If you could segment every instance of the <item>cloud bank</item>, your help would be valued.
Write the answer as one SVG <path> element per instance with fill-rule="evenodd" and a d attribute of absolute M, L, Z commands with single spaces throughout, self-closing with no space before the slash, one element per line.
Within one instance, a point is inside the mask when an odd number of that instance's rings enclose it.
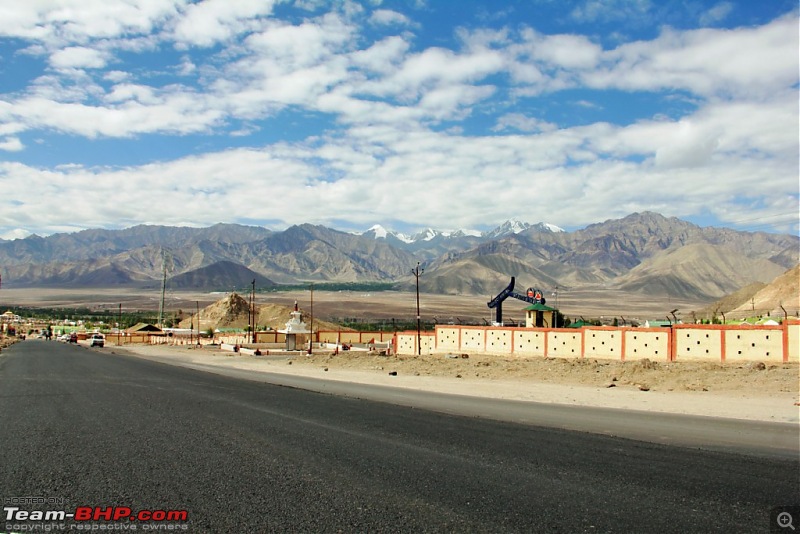
<path fill-rule="evenodd" d="M 682 25 L 654 27 L 655 7 L 650 2 L 586 1 L 557 13 L 562 26 L 541 25 L 536 17 L 508 15 L 449 26 L 446 8 L 384 2 L 340 2 L 333 8 L 309 2 L 134 0 L 40 0 L 0 6 L 0 181 L 0 239 L 78 230 L 91 227 L 120 228 L 140 223 L 203 226 L 221 222 L 259 223 L 277 229 L 306 221 L 348 230 L 379 224 L 404 231 L 423 227 L 488 229 L 511 217 L 572 228 L 647 209 L 697 222 L 798 233 L 798 26 L 796 9 L 779 11 L 755 24 L 736 2 L 709 3 L 703 10 L 680 13 Z M 630 34 L 587 32 L 589 23 L 627 29 Z"/>

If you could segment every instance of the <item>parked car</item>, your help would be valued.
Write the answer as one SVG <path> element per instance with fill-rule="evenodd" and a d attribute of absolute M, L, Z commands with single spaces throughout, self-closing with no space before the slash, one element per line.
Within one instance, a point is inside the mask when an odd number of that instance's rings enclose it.
<path fill-rule="evenodd" d="M 104 337 L 100 334 L 93 334 L 90 340 L 90 347 L 96 347 L 94 346 L 103 347 L 104 345 Z"/>
<path fill-rule="evenodd" d="M 69 342 L 72 343 L 77 343 L 78 341 L 78 337 L 77 333 L 71 333 L 69 337 Z"/>
<path fill-rule="evenodd" d="M 57 339 L 58 341 L 65 342 L 69 342 L 70 340 L 70 334 L 68 334 L 64 333 L 66 334 L 61 334 Z"/>

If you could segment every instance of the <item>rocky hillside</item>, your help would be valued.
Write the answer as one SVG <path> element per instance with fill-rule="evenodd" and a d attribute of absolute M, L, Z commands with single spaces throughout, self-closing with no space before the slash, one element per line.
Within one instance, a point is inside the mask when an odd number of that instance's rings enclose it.
<path fill-rule="evenodd" d="M 213 290 L 225 290 L 248 287 L 255 281 L 257 288 L 268 288 L 277 286 L 272 280 L 241 265 L 227 260 L 223 260 L 210 265 L 186 272 L 170 278 L 169 287 L 177 290 L 190 289 Z"/>
<path fill-rule="evenodd" d="M 244 329 L 248 327 L 250 316 L 248 299 L 239 294 L 232 292 L 214 303 L 200 310 L 200 330 L 228 328 Z M 290 319 L 293 308 L 272 304 L 260 304 L 255 305 L 256 319 L 256 324 L 259 329 L 267 329 L 278 330 L 284 328 L 286 323 Z M 334 323 L 314 319 L 313 324 L 314 331 L 323 330 L 338 330 L 343 329 Z M 186 318 L 180 322 L 179 328 L 198 328 L 191 318 Z M 311 317 L 301 308 L 303 320 L 310 327 Z"/>
<path fill-rule="evenodd" d="M 732 311 L 739 312 L 755 309 L 768 311 L 771 316 L 782 317 L 783 313 L 782 307 L 789 314 L 800 317 L 800 264 L 779 276 L 768 285 L 758 290 L 748 301 L 741 304 Z"/>
<path fill-rule="evenodd" d="M 113 287 L 122 285 L 130 287 L 160 287 L 165 265 L 171 288 L 173 279 L 178 287 L 213 289 L 235 287 L 240 276 L 233 274 L 230 263 L 242 266 L 263 279 L 265 288 L 275 283 L 297 283 L 303 281 L 330 281 L 343 282 L 386 281 L 395 279 L 416 263 L 413 255 L 382 242 L 318 226 L 302 225 L 252 241 L 244 241 L 255 234 L 242 231 L 238 226 L 228 225 L 232 232 L 231 238 L 215 240 L 198 238 L 208 233 L 201 233 L 185 240 L 170 238 L 120 252 L 124 238 L 112 245 L 94 247 L 96 258 L 64 261 L 78 254 L 63 254 L 62 238 L 58 235 L 53 243 L 41 246 L 39 237 L 0 243 L 0 264 L 4 265 L 3 282 L 12 287 Z M 134 247 L 141 241 L 137 238 L 131 242 Z M 251 284 L 252 276 L 247 273 L 247 284 Z M 186 229 L 177 229 L 179 235 L 183 235 Z M 21 243 L 32 239 L 37 244 Z M 224 277 L 220 272 L 227 265 Z"/>
<path fill-rule="evenodd" d="M 661 297 L 672 296 L 712 301 L 755 282 L 766 283 L 800 262 L 800 239 L 796 236 L 700 227 L 682 220 L 647 212 L 588 226 L 573 232 L 557 231 L 547 225 L 515 225 L 495 239 L 465 235 L 447 235 L 430 231 L 430 239 L 417 238 L 416 243 L 431 243 L 424 252 L 394 247 L 391 241 L 373 235 L 355 235 L 305 223 L 280 232 L 236 225 L 219 225 L 203 229 L 140 226 L 117 232 L 101 230 L 0 242 L 0 260 L 4 287 L 160 287 L 165 267 L 170 289 L 223 290 L 249 286 L 255 278 L 259 287 L 312 282 L 391 282 L 399 289 L 414 290 L 417 282 L 411 271 L 420 261 L 425 272 L 419 281 L 421 291 L 430 293 L 492 295 L 514 275 L 520 287 L 557 288 L 606 288 Z M 440 249 L 438 257 L 426 256 Z"/>
<path fill-rule="evenodd" d="M 706 317 L 722 313 L 731 318 L 741 318 L 759 315 L 780 318 L 784 316 L 784 309 L 789 316 L 800 317 L 800 263 L 793 268 L 784 272 L 767 284 L 761 283 L 754 283 L 746 286 L 739 290 L 716 301 L 705 308 L 696 312 L 698 317 Z"/>
<path fill-rule="evenodd" d="M 692 298 L 713 300 L 754 282 L 767 283 L 800 261 L 800 241 L 796 236 L 761 233 L 739 232 L 727 229 L 701 228 L 688 222 L 651 213 L 642 213 L 593 225 L 575 232 L 525 232 L 481 245 L 467 251 L 445 255 L 429 265 L 425 279 L 420 279 L 420 287 L 428 292 L 460 293 L 466 285 L 477 293 L 490 294 L 497 288 L 498 275 L 516 275 L 520 285 L 550 288 L 595 286 L 663 296 L 688 296 Z M 413 277 L 406 277 L 402 286 L 408 290 L 415 282 Z M 441 272 L 457 274 L 457 276 L 438 276 Z"/>

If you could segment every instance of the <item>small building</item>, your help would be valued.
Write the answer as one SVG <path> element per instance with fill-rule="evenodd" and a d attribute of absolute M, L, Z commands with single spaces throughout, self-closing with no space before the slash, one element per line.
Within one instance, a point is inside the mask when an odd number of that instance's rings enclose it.
<path fill-rule="evenodd" d="M 298 350 L 298 347 L 302 347 L 304 341 L 303 337 L 307 334 L 312 333 L 307 328 L 305 323 L 302 320 L 302 315 L 298 308 L 297 303 L 295 303 L 294 309 L 291 313 L 291 319 L 285 324 L 285 328 L 277 331 L 286 335 L 286 350 Z M 301 336 L 299 340 L 297 336 Z"/>
<path fill-rule="evenodd" d="M 9 310 L 0 315 L 0 321 L 8 323 L 17 323 L 21 322 L 21 317 Z"/>
<path fill-rule="evenodd" d="M 154 325 L 147 323 L 137 323 L 137 324 L 125 330 L 126 333 L 131 334 L 139 334 L 143 333 L 162 334 L 163 332 L 160 328 Z"/>
<path fill-rule="evenodd" d="M 569 328 L 575 328 L 575 329 L 584 327 L 585 326 L 592 326 L 592 324 L 581 319 L 571 323 L 566 327 Z"/>
<path fill-rule="evenodd" d="M 540 303 L 536 303 L 524 309 L 526 313 L 526 327 L 553 328 L 556 323 L 556 316 L 557 310 Z"/>
<path fill-rule="evenodd" d="M 646 320 L 644 326 L 646 328 L 671 328 L 673 324 L 670 320 Z"/>

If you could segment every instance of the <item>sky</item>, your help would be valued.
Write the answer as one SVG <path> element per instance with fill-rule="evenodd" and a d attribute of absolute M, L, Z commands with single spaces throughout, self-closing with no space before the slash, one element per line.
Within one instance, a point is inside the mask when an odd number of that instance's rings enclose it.
<path fill-rule="evenodd" d="M 223 222 L 262 226 L 277 231 L 306 222 L 346 231 L 363 231 L 376 224 L 408 234 L 425 228 L 489 230 L 512 218 L 531 223 L 546 222 L 570 230 L 648 210 L 707 226 L 799 234 L 800 145 L 798 8 L 795 0 L 343 0 L 0 0 L 0 240 L 94 228 L 120 229 L 142 224 L 203 227 Z"/>

